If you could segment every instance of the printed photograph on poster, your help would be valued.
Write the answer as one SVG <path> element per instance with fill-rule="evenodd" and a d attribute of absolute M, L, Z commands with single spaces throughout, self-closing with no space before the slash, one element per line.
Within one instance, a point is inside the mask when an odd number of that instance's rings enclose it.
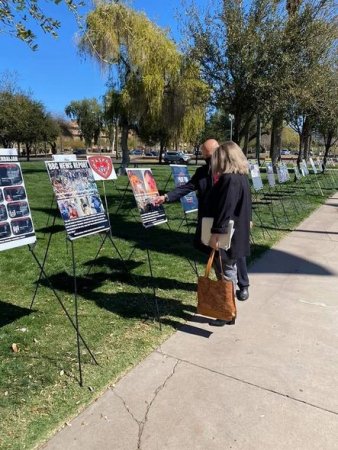
<path fill-rule="evenodd" d="M 162 205 L 154 205 L 154 199 L 159 195 L 155 179 L 154 178 L 151 169 L 131 169 L 127 168 L 126 170 L 131 185 L 138 209 L 140 213 L 142 222 L 145 228 L 148 228 L 163 223 L 167 221 L 164 209 Z"/>
<path fill-rule="evenodd" d="M 89 165 L 92 170 L 95 181 L 99 181 L 112 180 L 117 179 L 117 175 L 113 166 L 111 157 L 106 155 L 88 155 L 87 158 Z"/>
<path fill-rule="evenodd" d="M 271 187 L 274 187 L 276 183 L 275 180 L 275 176 L 274 174 L 272 162 L 268 162 L 266 165 L 266 170 L 268 182 Z"/>
<path fill-rule="evenodd" d="M 289 180 L 289 176 L 288 169 L 286 165 L 282 163 L 281 163 L 277 165 L 277 174 L 278 182 L 280 183 L 284 183 L 288 181 Z"/>
<path fill-rule="evenodd" d="M 188 171 L 188 167 L 184 165 L 170 165 L 171 167 L 173 177 L 174 181 L 176 187 L 180 186 L 186 183 L 190 180 L 190 176 Z M 185 196 L 180 199 L 181 204 L 184 211 L 186 213 L 194 212 L 198 210 L 198 202 L 197 197 L 195 192 L 191 192 Z"/>
<path fill-rule="evenodd" d="M 254 163 L 249 163 L 249 169 L 253 185 L 253 186 L 256 191 L 259 190 L 263 189 L 263 183 L 261 177 L 259 168 L 258 164 Z"/>
<path fill-rule="evenodd" d="M 36 239 L 28 201 L 23 178 L 20 164 L 17 160 L 16 150 L 10 149 L 0 149 L 0 251 L 34 243 Z"/>
<path fill-rule="evenodd" d="M 45 163 L 54 192 L 60 213 L 64 221 L 67 234 L 70 240 L 109 230 L 109 223 L 91 170 L 87 161 L 68 161 L 58 162 L 54 161 Z"/>

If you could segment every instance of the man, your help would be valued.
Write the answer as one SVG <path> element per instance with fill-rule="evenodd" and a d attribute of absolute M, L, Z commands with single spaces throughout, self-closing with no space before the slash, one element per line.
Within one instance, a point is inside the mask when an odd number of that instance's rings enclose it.
<path fill-rule="evenodd" d="M 197 191 L 198 203 L 198 219 L 194 239 L 194 247 L 203 252 L 210 255 L 210 247 L 204 245 L 201 241 L 201 234 L 202 218 L 207 216 L 209 194 L 214 182 L 212 178 L 210 167 L 210 159 L 212 154 L 219 146 L 218 142 L 214 139 L 207 139 L 201 146 L 202 155 L 207 164 L 197 168 L 195 173 L 187 183 L 176 188 L 172 191 L 156 198 L 156 204 L 162 204 L 166 202 L 173 202 L 177 201 L 182 197 L 193 191 Z M 235 293 L 238 299 L 245 302 L 249 297 L 249 282 L 245 257 L 237 259 L 237 272 L 238 284 L 239 290 Z"/>

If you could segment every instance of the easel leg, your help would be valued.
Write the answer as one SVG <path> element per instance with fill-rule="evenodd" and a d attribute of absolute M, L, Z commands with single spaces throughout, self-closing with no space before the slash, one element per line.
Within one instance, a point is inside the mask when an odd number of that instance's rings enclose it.
<path fill-rule="evenodd" d="M 80 340 L 79 330 L 78 309 L 77 288 L 76 267 L 74 251 L 74 244 L 72 240 L 71 242 L 72 258 L 73 270 L 74 290 L 74 294 L 75 316 L 75 324 L 76 328 L 77 344 L 78 359 L 79 373 L 80 380 L 79 380 L 81 388 L 83 386 L 83 382 L 82 371 L 81 361 Z"/>
<path fill-rule="evenodd" d="M 46 249 L 43 260 L 39 276 L 36 286 L 31 303 L 30 308 L 32 310 L 35 299 L 41 282 L 44 269 L 46 262 L 49 249 L 52 237 L 52 233 L 50 233 L 49 236 Z M 52 223 L 52 228 L 55 224 L 56 218 L 55 216 Z"/>
<path fill-rule="evenodd" d="M 69 321 L 75 330 L 77 331 L 76 325 L 74 323 L 72 318 L 69 314 L 62 301 L 60 297 L 57 293 L 49 279 L 44 269 L 36 256 L 32 246 L 28 245 L 29 249 L 33 256 L 33 257 L 41 271 L 41 272 L 48 284 L 53 293 L 67 317 Z M 91 356 L 95 364 L 99 365 L 95 357 L 89 348 L 86 342 L 79 332 L 79 336 L 83 344 Z"/>

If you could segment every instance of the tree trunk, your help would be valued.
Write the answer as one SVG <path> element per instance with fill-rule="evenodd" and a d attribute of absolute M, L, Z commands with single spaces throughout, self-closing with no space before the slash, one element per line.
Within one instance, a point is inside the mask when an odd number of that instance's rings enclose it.
<path fill-rule="evenodd" d="M 160 142 L 160 150 L 159 159 L 159 163 L 162 164 L 162 160 L 165 147 L 165 143 L 164 140 L 161 139 Z"/>
<path fill-rule="evenodd" d="M 256 158 L 259 165 L 260 165 L 260 157 L 261 139 L 261 121 L 259 113 L 257 114 L 256 123 Z"/>
<path fill-rule="evenodd" d="M 326 167 L 327 159 L 330 149 L 332 145 L 333 137 L 334 133 L 329 131 L 325 139 L 325 137 L 324 136 L 325 150 L 323 160 L 323 172 L 325 171 Z"/>
<path fill-rule="evenodd" d="M 248 121 L 245 125 L 244 134 L 244 139 L 243 152 L 246 156 L 248 152 L 249 134 L 249 127 L 250 123 Z"/>
<path fill-rule="evenodd" d="M 303 131 L 303 133 L 302 133 L 304 148 L 303 146 L 304 154 L 304 159 L 307 161 L 309 157 L 310 148 L 311 138 L 312 126 L 309 118 L 307 116 L 304 122 Z"/>
<path fill-rule="evenodd" d="M 30 160 L 30 145 L 26 143 L 26 158 L 29 163 Z"/>
<path fill-rule="evenodd" d="M 122 161 L 120 169 L 120 175 L 125 174 L 125 170 L 128 165 L 129 165 L 130 161 L 130 159 L 128 147 L 128 136 L 129 128 L 128 124 L 124 124 L 121 128 L 121 141 L 122 157 Z"/>
<path fill-rule="evenodd" d="M 283 127 L 283 116 L 281 112 L 279 112 L 274 115 L 272 122 L 271 142 L 270 149 L 270 157 L 272 161 L 273 166 L 275 167 L 277 162 L 280 157 L 281 147 L 281 139 Z"/>

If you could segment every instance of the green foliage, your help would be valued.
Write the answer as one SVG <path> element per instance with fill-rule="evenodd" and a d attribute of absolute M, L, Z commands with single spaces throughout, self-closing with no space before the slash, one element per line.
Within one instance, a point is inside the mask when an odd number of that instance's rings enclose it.
<path fill-rule="evenodd" d="M 121 3 L 116 2 L 111 4 L 101 4 L 87 16 L 86 30 L 81 40 L 80 48 L 91 55 L 102 65 L 111 71 L 113 88 L 109 96 L 111 105 L 107 110 L 114 117 L 118 116 L 119 125 L 123 128 L 122 138 L 123 161 L 125 165 L 129 160 L 127 141 L 127 130 L 131 128 L 137 129 L 146 141 L 166 141 L 180 137 L 191 141 L 204 125 L 204 103 L 207 89 L 206 85 L 200 80 L 198 66 L 187 62 L 179 52 L 173 41 L 168 38 L 167 34 L 153 23 L 143 14 L 137 12 Z"/>
<path fill-rule="evenodd" d="M 37 25 L 46 33 L 56 37 L 61 24 L 58 20 L 52 18 L 46 15 L 44 11 L 41 7 L 41 1 L 35 0 L 4 0 L 0 2 L 0 29 L 27 43 L 33 51 L 39 47 L 36 43 L 36 36 L 32 29 L 32 25 Z M 70 12 L 77 13 L 79 7 L 83 6 L 85 2 L 74 0 L 51 0 L 56 5 L 63 3 L 68 7 Z"/>
<path fill-rule="evenodd" d="M 59 128 L 56 122 L 45 110 L 41 103 L 33 100 L 28 95 L 10 90 L 0 90 L 0 141 L 2 146 L 7 147 L 12 147 L 14 143 L 25 144 L 28 158 L 32 144 L 40 142 L 54 142 L 59 134 Z"/>
<path fill-rule="evenodd" d="M 85 141 L 87 147 L 91 147 L 93 140 L 96 146 L 103 124 L 102 122 L 103 118 L 102 108 L 96 99 L 84 99 L 79 101 L 73 101 L 65 107 L 65 112 L 71 119 L 76 121 L 79 127 L 81 134 Z"/>

